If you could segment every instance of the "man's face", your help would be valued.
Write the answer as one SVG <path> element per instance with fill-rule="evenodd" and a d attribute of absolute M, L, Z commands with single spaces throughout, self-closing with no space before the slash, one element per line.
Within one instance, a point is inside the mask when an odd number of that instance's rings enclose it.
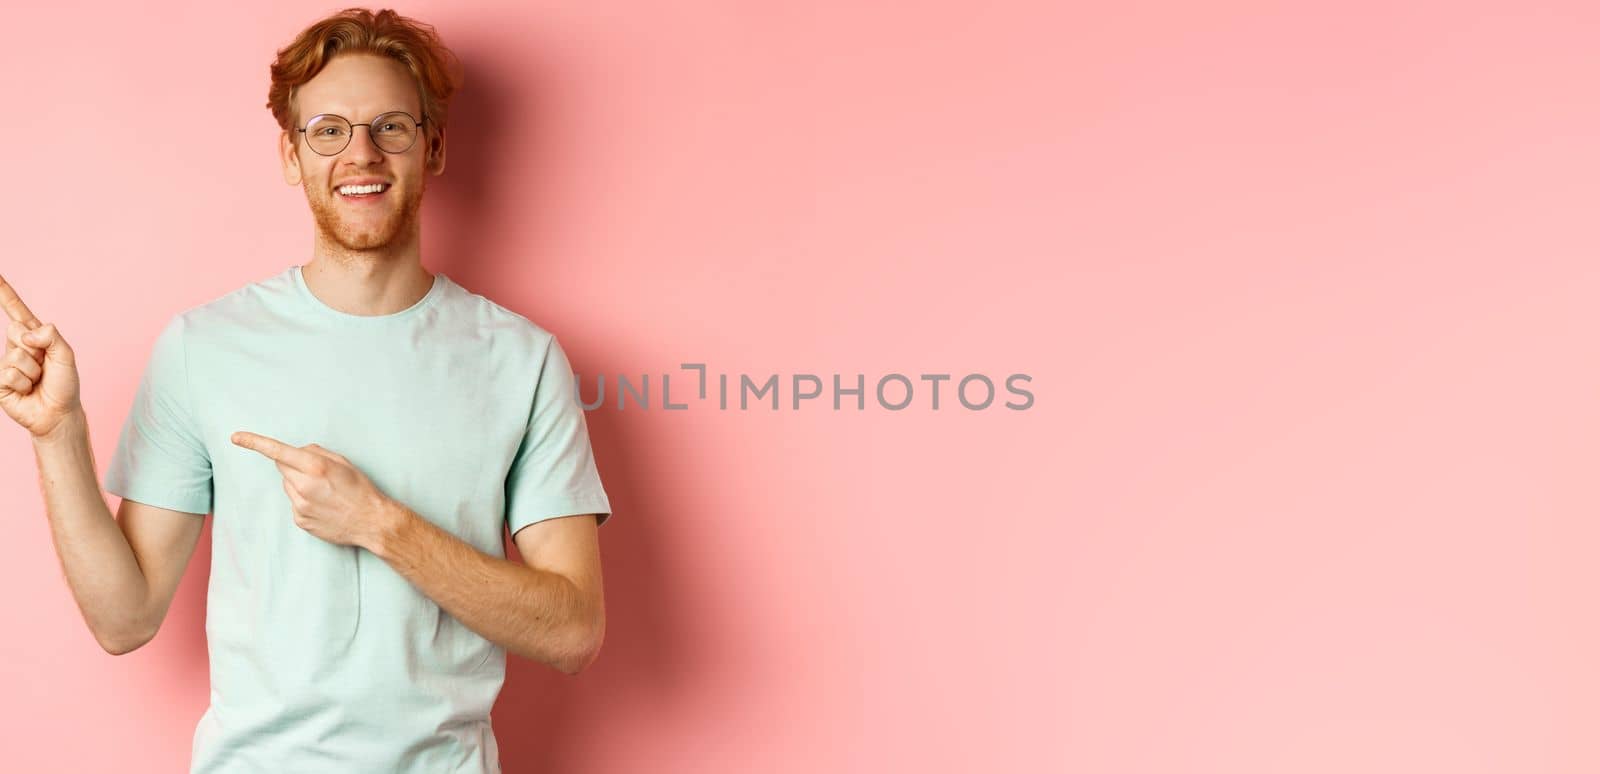
<path fill-rule="evenodd" d="M 428 175 L 443 172 L 443 135 L 438 136 L 436 152 L 430 157 L 431 126 L 424 122 L 410 148 L 400 153 L 387 153 L 375 144 L 367 124 L 384 113 L 402 111 L 421 119 L 420 98 L 413 78 L 404 65 L 392 59 L 366 54 L 345 54 L 332 59 L 317 76 L 297 90 L 298 124 L 279 141 L 286 182 L 302 186 L 321 236 L 349 251 L 377 250 L 411 239 L 418 231 L 418 215 Z M 334 156 L 323 156 L 309 148 L 305 134 L 295 131 L 317 114 L 335 114 L 350 120 L 351 132 L 348 145 Z M 352 197 L 340 194 L 337 189 L 348 181 L 371 178 L 388 182 L 390 188 L 375 196 Z"/>

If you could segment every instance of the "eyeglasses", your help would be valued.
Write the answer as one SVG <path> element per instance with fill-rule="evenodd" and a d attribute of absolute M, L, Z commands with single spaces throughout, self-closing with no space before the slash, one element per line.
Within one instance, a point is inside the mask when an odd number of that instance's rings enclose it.
<path fill-rule="evenodd" d="M 426 116 L 418 120 L 404 111 L 393 111 L 379 116 L 367 125 L 371 137 L 379 149 L 392 154 L 403 153 L 413 145 L 417 136 L 419 126 L 427 120 Z M 332 114 L 319 114 L 309 119 L 305 127 L 297 128 L 298 132 L 305 134 L 308 146 L 316 153 L 327 156 L 337 155 L 346 148 L 353 134 L 353 126 L 346 118 Z"/>

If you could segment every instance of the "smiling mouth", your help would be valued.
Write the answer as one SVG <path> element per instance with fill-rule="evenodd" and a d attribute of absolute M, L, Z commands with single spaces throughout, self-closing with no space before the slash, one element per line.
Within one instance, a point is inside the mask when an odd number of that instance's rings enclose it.
<path fill-rule="evenodd" d="M 361 202 L 374 201 L 382 198 L 392 187 L 390 184 L 380 184 L 376 191 L 360 193 L 345 193 L 340 189 L 336 189 L 336 195 L 342 199 L 354 202 Z M 357 187 L 358 190 L 366 190 L 369 186 Z"/>

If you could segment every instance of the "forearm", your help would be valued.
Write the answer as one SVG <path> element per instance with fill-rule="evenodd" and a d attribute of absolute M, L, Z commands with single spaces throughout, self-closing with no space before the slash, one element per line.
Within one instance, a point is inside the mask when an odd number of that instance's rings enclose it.
<path fill-rule="evenodd" d="M 565 673 L 576 674 L 592 660 L 604 624 L 579 588 L 563 575 L 486 554 L 396 502 L 383 520 L 385 527 L 367 547 L 468 628 L 515 654 L 545 663 Z"/>
<path fill-rule="evenodd" d="M 127 539 L 107 505 L 99 487 L 85 417 L 80 409 L 68 417 L 51 437 L 32 439 L 40 473 L 41 488 L 53 539 L 63 572 L 88 627 L 104 649 L 117 654 L 138 646 L 146 637 L 148 584 Z"/>

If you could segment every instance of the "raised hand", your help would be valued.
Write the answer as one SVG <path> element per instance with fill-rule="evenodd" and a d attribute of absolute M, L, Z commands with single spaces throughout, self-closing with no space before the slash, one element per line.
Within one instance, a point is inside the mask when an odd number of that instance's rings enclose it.
<path fill-rule="evenodd" d="M 0 276 L 0 303 L 9 319 L 7 330 L 5 355 L 0 364 L 0 409 L 37 438 L 46 436 L 61 427 L 64 420 L 76 412 L 81 412 L 79 381 L 73 351 L 53 324 L 42 323 L 28 308 L 4 278 Z"/>

